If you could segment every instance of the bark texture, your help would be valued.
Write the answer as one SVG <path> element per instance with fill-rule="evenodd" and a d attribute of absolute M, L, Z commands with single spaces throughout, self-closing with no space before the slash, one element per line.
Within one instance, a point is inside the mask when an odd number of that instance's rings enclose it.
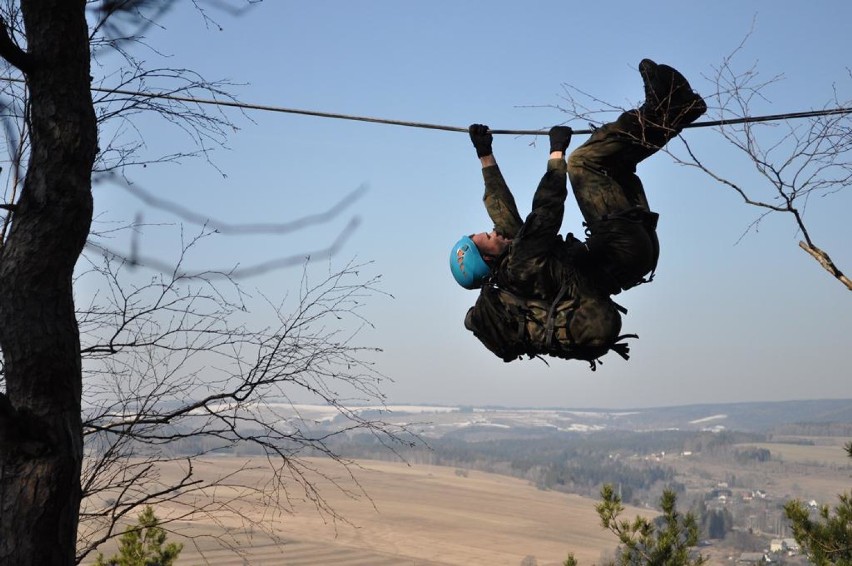
<path fill-rule="evenodd" d="M 26 33 L 26 48 L 20 49 L 4 38 L 0 43 L 0 55 L 25 72 L 27 80 L 31 147 L 26 177 L 7 240 L 0 249 L 0 344 L 5 365 L 5 394 L 0 393 L 0 564 L 74 565 L 76 536 L 80 499 L 80 474 L 83 451 L 81 420 L 81 369 L 79 335 L 73 304 L 72 272 L 88 235 L 92 216 L 91 173 L 97 146 L 96 122 L 90 91 L 90 56 L 84 0 L 20 0 Z"/>

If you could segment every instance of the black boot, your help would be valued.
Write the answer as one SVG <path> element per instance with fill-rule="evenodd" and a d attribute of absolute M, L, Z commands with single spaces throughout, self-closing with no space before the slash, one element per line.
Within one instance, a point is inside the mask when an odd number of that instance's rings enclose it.
<path fill-rule="evenodd" d="M 639 109 L 649 120 L 665 127 L 679 130 L 684 126 L 697 120 L 707 109 L 706 104 L 700 95 L 694 92 L 685 77 L 675 69 L 667 65 L 657 64 L 649 59 L 643 59 L 639 65 L 639 71 L 643 80 L 645 92 L 645 102 Z"/>

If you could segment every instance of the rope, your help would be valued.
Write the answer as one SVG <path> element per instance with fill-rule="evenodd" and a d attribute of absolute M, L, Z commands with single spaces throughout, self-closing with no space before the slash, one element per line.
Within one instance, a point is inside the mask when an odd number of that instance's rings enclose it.
<path fill-rule="evenodd" d="M 396 120 L 290 108 L 285 107 L 209 99 L 115 89 L 92 87 L 93 91 L 112 94 L 117 94 L 198 104 L 231 107 L 243 109 L 303 115 L 336 119 L 358 121 L 446 131 L 468 133 L 468 128 L 419 122 Z M 824 116 L 848 114 L 852 113 L 852 108 L 846 107 L 798 112 L 697 122 L 682 127 L 687 128 L 714 127 L 718 126 L 788 120 Z M 491 134 L 530 135 L 547 135 L 548 130 L 530 130 L 490 129 Z M 24 79 L 0 76 L 0 80 L 12 82 L 25 83 Z M 593 129 L 573 130 L 578 135 L 594 133 Z"/>

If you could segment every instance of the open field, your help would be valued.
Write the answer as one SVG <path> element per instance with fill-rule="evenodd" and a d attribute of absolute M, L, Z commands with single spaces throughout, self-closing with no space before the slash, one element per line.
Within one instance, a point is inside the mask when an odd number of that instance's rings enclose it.
<path fill-rule="evenodd" d="M 586 566 L 600 561 L 602 555 L 610 556 L 617 543 L 614 536 L 600 529 L 594 499 L 538 489 L 525 480 L 466 469 L 362 460 L 351 466 L 354 480 L 341 465 L 327 459 L 305 459 L 303 472 L 335 514 L 317 511 L 318 503 L 293 481 L 287 493 L 270 488 L 258 493 L 238 486 L 274 485 L 266 460 L 221 455 L 195 463 L 193 477 L 204 480 L 240 474 L 227 485 L 207 490 L 194 506 L 211 505 L 216 511 L 192 523 L 173 522 L 168 528 L 185 536 L 170 533 L 170 539 L 185 542 L 180 564 L 316 566 L 322 564 L 349 566 L 377 566 L 520 565 L 526 556 L 535 556 L 537 566 L 560 565 L 570 551 Z M 733 443 L 709 452 L 672 451 L 630 456 L 637 469 L 647 465 L 669 467 L 676 471 L 675 480 L 685 488 L 678 507 L 703 499 L 708 507 L 730 510 L 738 530 L 752 532 L 758 540 L 714 541 L 700 550 L 714 564 L 728 564 L 743 551 L 767 548 L 771 538 L 791 536 L 784 523 L 783 503 L 793 498 L 835 505 L 838 493 L 847 492 L 852 481 L 852 463 L 843 447 L 849 438 L 796 435 L 769 442 Z M 157 504 L 156 513 L 162 518 L 175 518 L 182 511 L 180 502 Z M 222 550 L 210 535 L 233 535 L 231 541 L 243 554 Z M 766 448 L 772 453 L 770 460 L 738 457 L 750 447 Z M 164 485 L 175 485 L 182 470 L 175 464 L 162 469 Z M 253 527 L 226 511 L 230 508 L 267 528 Z M 630 519 L 638 512 L 651 516 L 657 513 L 629 507 L 623 516 Z M 268 499 L 282 498 L 281 512 L 271 512 Z M 632 501 L 654 500 L 659 495 L 651 490 Z M 723 500 L 712 493 L 719 487 L 731 488 Z M 512 467 L 508 461 L 497 460 L 507 472 L 528 469 Z M 115 544 L 101 549 L 109 556 L 114 550 Z M 522 449 L 525 438 L 511 438 Z M 485 457 L 470 464 L 488 464 Z M 531 469 L 526 477 L 537 477 Z"/>
<path fill-rule="evenodd" d="M 747 446 L 768 449 L 771 453 L 773 459 L 779 459 L 786 462 L 815 464 L 823 466 L 852 469 L 852 461 L 843 448 L 843 443 L 849 439 L 835 438 L 826 438 L 814 437 L 814 445 L 777 442 L 765 443 L 752 443 L 738 446 Z"/>
<path fill-rule="evenodd" d="M 677 469 L 679 481 L 683 481 L 692 490 L 710 490 L 716 483 L 734 475 L 738 484 L 732 487 L 738 492 L 757 489 L 764 490 L 776 503 L 792 499 L 815 500 L 820 503 L 835 504 L 839 493 L 848 492 L 852 481 L 852 461 L 842 446 L 848 439 L 817 437 L 811 437 L 815 444 L 754 443 L 740 444 L 734 448 L 765 448 L 771 452 L 771 460 L 763 463 L 754 462 L 735 464 L 731 462 L 716 462 L 711 458 L 679 458 L 667 459 L 666 463 Z"/>
<path fill-rule="evenodd" d="M 212 549 L 211 543 L 198 542 L 212 565 L 284 565 L 301 566 L 334 564 L 338 566 L 453 565 L 519 565 L 526 555 L 535 555 L 539 566 L 561 564 L 570 551 L 585 565 L 599 561 L 602 552 L 610 552 L 616 545 L 615 537 L 600 528 L 592 499 L 540 490 L 518 479 L 472 471 L 464 475 L 451 468 L 371 461 L 359 462 L 363 467 L 354 471 L 357 480 L 371 499 L 366 498 L 340 468 L 331 461 L 315 459 L 310 462 L 340 485 L 336 488 L 330 479 L 316 479 L 320 492 L 337 512 L 352 524 L 335 522 L 318 514 L 313 504 L 291 495 L 295 513 L 272 518 L 267 522 L 287 543 L 283 549 L 274 547 L 269 539 L 257 531 L 251 541 L 243 541 L 247 549 L 246 562 L 232 553 Z M 219 458 L 196 469 L 200 476 L 235 469 L 246 461 L 238 458 Z M 180 560 L 181 564 L 201 564 L 206 562 L 186 539 L 186 546 Z M 237 521 L 221 515 L 220 519 L 228 527 L 239 528 Z M 262 472 L 256 471 L 245 480 L 263 481 Z M 195 524 L 189 531 L 199 535 L 206 527 Z M 170 510 L 164 505 L 157 508 L 157 513 L 165 517 Z M 632 518 L 639 510 L 629 507 L 624 516 Z M 357 497 L 348 496 L 340 488 L 352 491 Z M 261 514 L 260 507 L 247 512 Z"/>

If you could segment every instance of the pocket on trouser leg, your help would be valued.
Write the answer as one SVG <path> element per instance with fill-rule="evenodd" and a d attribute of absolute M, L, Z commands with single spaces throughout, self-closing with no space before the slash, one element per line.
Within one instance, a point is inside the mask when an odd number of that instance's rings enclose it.
<path fill-rule="evenodd" d="M 606 173 L 581 164 L 569 165 L 568 173 L 575 199 L 586 222 L 592 222 L 605 216 L 625 210 L 633 206 L 620 184 Z"/>
<path fill-rule="evenodd" d="M 612 220 L 597 227 L 586 242 L 591 256 L 599 266 L 616 279 L 623 289 L 634 286 L 655 268 L 659 251 L 656 239 L 642 224 L 623 220 Z"/>

